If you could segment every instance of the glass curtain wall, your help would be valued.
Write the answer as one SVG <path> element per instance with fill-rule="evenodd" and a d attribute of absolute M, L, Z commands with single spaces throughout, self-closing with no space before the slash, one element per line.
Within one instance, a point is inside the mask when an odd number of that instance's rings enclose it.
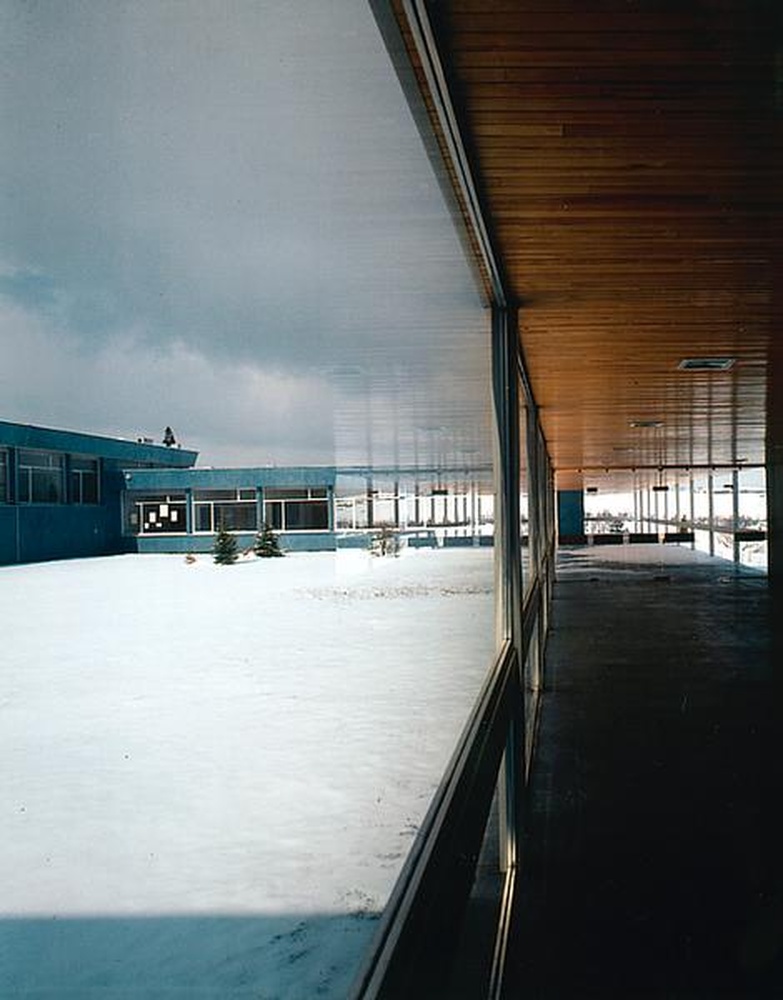
<path fill-rule="evenodd" d="M 204 467 L 323 466 L 348 470 L 337 488 L 338 549 L 265 560 L 248 551 L 220 566 L 207 556 L 136 556 L 19 570 L 26 583 L 3 594 L 13 634 L 3 646 L 6 681 L 21 709 L 1 719 L 0 755 L 15 762 L 0 808 L 10 822 L 0 866 L 0 952 L 12 958 L 0 972 L 0 994 L 198 996 L 223 1000 L 235 991 L 344 1000 L 381 921 L 398 913 L 400 879 L 421 860 L 421 841 L 454 794 L 449 770 L 482 745 L 483 721 L 495 720 L 515 768 L 501 768 L 491 837 L 495 874 L 504 872 L 511 854 L 496 833 L 530 757 L 552 574 L 553 500 L 551 471 L 533 403 L 516 384 L 517 357 L 509 367 L 521 406 L 503 420 L 520 434 L 502 469 L 497 460 L 491 316 L 419 126 L 370 7 L 359 0 L 330 4 L 261 2 L 235 5 L 108 4 L 21 5 L 8 25 L 5 107 L 13 111 L 7 259 L 20 262 L 17 306 L 53 368 L 67 372 L 69 421 L 100 418 L 96 433 L 140 418 L 185 429 Z M 125 513 L 132 530 L 151 535 L 253 525 L 259 506 L 281 531 L 322 528 L 327 504 L 315 491 L 255 496 L 240 490 L 225 496 L 154 492 L 133 498 Z M 86 504 L 94 498 L 95 471 L 42 452 L 21 451 L 16 475 L 22 504 L 65 503 L 69 487 Z M 496 632 L 499 511 L 514 509 L 514 531 L 528 538 L 509 635 Z M 476 810 L 494 790 L 494 758 L 470 802 Z M 499 474 L 513 469 L 515 501 L 498 502 Z M 356 543 L 358 528 L 374 529 L 380 544 Z M 527 523 L 521 520 L 517 477 L 522 469 Z"/>
<path fill-rule="evenodd" d="M 544 679 L 544 654 L 553 579 L 554 551 L 554 495 L 552 474 L 543 434 L 537 420 L 529 417 L 528 432 L 523 442 L 525 452 L 524 463 L 528 471 L 530 484 L 528 497 L 531 530 L 529 546 L 528 575 L 523 611 L 524 663 L 525 735 L 525 769 L 527 774 L 532 759 L 540 694 Z M 527 398 L 526 405 L 535 413 L 532 399 Z"/>
<path fill-rule="evenodd" d="M 587 535 L 621 534 L 634 530 L 634 495 L 630 492 L 624 493 L 610 492 L 599 485 L 586 489 L 584 497 L 585 525 Z"/>
<path fill-rule="evenodd" d="M 767 517 L 766 470 L 762 468 L 740 469 L 737 476 L 738 496 L 738 552 L 739 560 L 742 564 L 764 570 L 767 570 L 767 542 L 766 537 L 768 526 Z"/>
<path fill-rule="evenodd" d="M 711 531 L 713 535 L 714 554 L 718 557 L 734 561 L 734 538 L 735 524 L 734 501 L 735 496 L 732 470 L 716 470 L 712 476 L 712 516 Z"/>
<path fill-rule="evenodd" d="M 14 638 L 3 646 L 6 681 L 24 711 L 0 720 L 0 755 L 15 762 L 0 808 L 12 821 L 0 861 L 0 954 L 13 956 L 0 971 L 0 995 L 133 995 L 225 999 L 235 992 L 344 999 L 419 833 L 443 791 L 443 779 L 497 659 L 494 570 L 494 446 L 490 314 L 369 3 L 259 2 L 250 3 L 16 5 L 7 28 L 3 110 L 12 111 L 4 204 L 14 206 L 3 257 L 19 262 L 18 303 L 41 356 L 66 373 L 65 421 L 92 421 L 96 433 L 145 418 L 198 449 L 202 467 L 335 467 L 354 471 L 357 484 L 338 484 L 338 526 L 399 530 L 400 545 L 340 545 L 336 552 L 294 552 L 272 561 L 241 551 L 235 563 L 156 554 L 18 570 L 40 590 L 7 587 Z M 253 526 L 258 508 L 255 496 L 151 492 L 131 502 L 125 517 L 139 534 L 167 534 Z M 58 456 L 20 452 L 19 503 L 66 503 L 69 477 Z M 327 503 L 315 492 L 268 492 L 258 501 L 279 531 L 323 528 Z M 92 470 L 74 465 L 71 486 L 90 503 Z"/>
<path fill-rule="evenodd" d="M 520 575 L 519 586 L 510 586 L 521 606 L 511 610 L 512 618 L 518 613 L 520 634 L 518 650 L 521 662 L 514 665 L 514 675 L 520 682 L 511 695 L 510 729 L 503 731 L 508 744 L 498 774 L 493 804 L 483 838 L 466 918 L 469 924 L 474 914 L 486 928 L 496 922 L 500 942 L 505 930 L 501 905 L 504 895 L 504 884 L 525 848 L 518 841 L 522 808 L 520 800 L 533 755 L 540 694 L 544 683 L 543 665 L 551 595 L 555 537 L 553 476 L 532 398 L 527 393 L 523 379 L 519 379 L 511 396 L 516 398 L 519 411 L 515 418 L 519 425 L 518 453 L 512 457 L 519 470 L 518 490 L 519 560 L 500 558 L 500 564 Z M 469 965 L 458 960 L 449 987 L 455 994 L 469 983 L 474 995 L 486 995 L 496 978 L 481 979 L 486 970 L 498 972 L 491 950 L 496 939 L 489 937 L 486 941 L 488 952 L 472 951 Z M 495 546 L 503 545 L 506 531 L 497 531 Z M 507 477 L 501 466 L 500 482 Z M 502 497 L 496 497 L 496 504 L 502 506 Z M 510 584 L 501 582 L 501 591 Z M 508 439 L 501 433 L 501 444 Z"/>
<path fill-rule="evenodd" d="M 531 571 L 532 565 L 533 549 L 531 545 L 531 529 L 530 491 L 528 465 L 528 406 L 523 382 L 520 377 L 519 382 L 520 415 L 519 420 L 520 462 L 519 482 L 520 488 L 519 504 L 521 544 L 522 548 L 522 593 L 527 594 L 535 576 Z"/>
<path fill-rule="evenodd" d="M 682 542 L 702 552 L 737 563 L 762 569 L 766 568 L 766 504 L 765 471 L 762 467 L 741 468 L 717 467 L 712 469 L 680 469 L 667 472 L 665 491 L 659 483 L 637 483 L 633 499 L 634 513 L 633 522 L 641 532 L 657 534 L 694 531 L 693 542 Z"/>

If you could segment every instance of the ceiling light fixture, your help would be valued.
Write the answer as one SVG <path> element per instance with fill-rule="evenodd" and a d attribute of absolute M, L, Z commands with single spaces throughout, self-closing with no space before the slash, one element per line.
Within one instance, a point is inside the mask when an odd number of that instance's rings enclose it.
<path fill-rule="evenodd" d="M 633 428 L 659 428 L 663 426 L 663 422 L 659 420 L 638 419 L 630 421 L 630 426 Z"/>

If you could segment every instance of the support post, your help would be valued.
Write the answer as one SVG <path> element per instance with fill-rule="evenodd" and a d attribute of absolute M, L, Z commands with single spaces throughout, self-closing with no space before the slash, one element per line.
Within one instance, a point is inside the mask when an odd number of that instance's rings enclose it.
<path fill-rule="evenodd" d="M 690 528 L 693 533 L 693 540 L 691 544 L 692 551 L 696 549 L 695 530 L 695 502 L 694 479 L 692 470 L 689 470 L 689 506 Z"/>
<path fill-rule="evenodd" d="M 366 499 L 367 521 L 367 527 L 372 529 L 375 525 L 374 516 L 374 496 L 373 481 L 371 477 L 366 478 Z"/>
<path fill-rule="evenodd" d="M 770 585 L 775 589 L 777 598 L 783 591 L 783 390 L 783 346 L 777 338 L 778 330 L 769 361 L 767 392 L 766 485 L 767 503 L 768 572 Z M 776 316 L 783 316 L 783 291 L 776 286 Z M 780 646 L 783 653 L 783 625 L 778 625 L 777 635 L 781 637 Z"/>
<path fill-rule="evenodd" d="M 681 526 L 681 506 L 679 473 L 677 473 L 675 477 L 675 512 L 676 530 L 679 531 Z"/>

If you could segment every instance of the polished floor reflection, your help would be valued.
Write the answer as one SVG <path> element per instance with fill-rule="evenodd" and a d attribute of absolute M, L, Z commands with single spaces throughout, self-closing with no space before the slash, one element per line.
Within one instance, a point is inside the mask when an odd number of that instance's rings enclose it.
<path fill-rule="evenodd" d="M 510 950 L 506 997 L 545 998 L 607 997 L 750 998 L 780 996 L 783 935 L 779 823 L 775 801 L 781 784 L 769 595 L 765 577 L 681 548 L 655 546 L 622 546 L 612 551 L 585 548 L 562 551 L 548 652 L 548 689 L 543 701 L 538 755 L 530 791 L 526 856 Z"/>

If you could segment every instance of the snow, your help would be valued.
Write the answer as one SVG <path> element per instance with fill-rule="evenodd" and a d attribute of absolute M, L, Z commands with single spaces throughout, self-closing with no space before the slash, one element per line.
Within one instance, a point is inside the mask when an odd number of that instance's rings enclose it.
<path fill-rule="evenodd" d="M 0 997 L 47 998 L 280 998 L 343 997 L 470 710 L 493 653 L 492 551 L 486 548 L 404 552 L 400 558 L 374 558 L 364 552 L 306 553 L 219 568 L 206 555 L 190 566 L 180 556 L 124 556 L 0 569 L 0 598 L 4 612 L 4 681 L 0 697 L 0 839 Z"/>

